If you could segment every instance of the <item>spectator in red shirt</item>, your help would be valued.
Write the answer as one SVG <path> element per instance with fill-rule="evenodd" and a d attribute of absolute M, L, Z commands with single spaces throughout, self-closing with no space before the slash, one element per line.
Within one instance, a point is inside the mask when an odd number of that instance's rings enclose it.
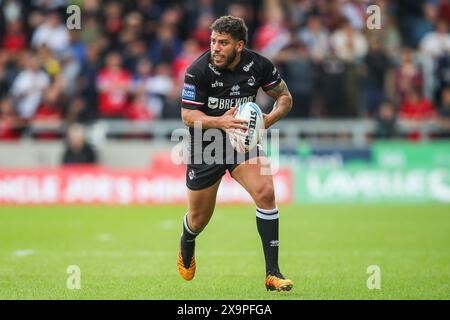
<path fill-rule="evenodd" d="M 41 104 L 38 108 L 33 118 L 33 121 L 52 122 L 56 123 L 60 123 L 61 119 L 61 108 L 58 103 L 60 98 L 61 90 L 58 84 L 55 83 L 48 89 L 44 92 L 43 100 Z"/>
<path fill-rule="evenodd" d="M 253 44 L 254 49 L 258 51 L 270 59 L 275 57 L 281 49 L 289 43 L 290 37 L 289 31 L 285 25 L 285 19 L 284 13 L 280 7 L 275 5 L 272 7 L 266 7 L 263 13 L 264 21 L 255 32 Z"/>
<path fill-rule="evenodd" d="M 154 117 L 150 112 L 147 103 L 148 100 L 145 92 L 141 92 L 136 94 L 129 108 L 127 109 L 126 114 L 127 119 L 135 121 L 147 121 L 153 119 Z"/>
<path fill-rule="evenodd" d="M 201 51 L 205 51 L 209 49 L 210 45 L 210 37 L 211 33 L 210 26 L 214 20 L 213 16 L 208 14 L 204 14 L 198 19 L 196 28 L 192 31 L 191 36 L 191 38 L 197 42 L 199 46 Z"/>
<path fill-rule="evenodd" d="M 186 70 L 191 64 L 201 53 L 199 46 L 197 41 L 193 39 L 187 39 L 183 44 L 183 50 L 181 54 L 175 59 L 172 65 L 174 76 L 175 81 L 179 84 L 183 83 Z"/>
<path fill-rule="evenodd" d="M 55 81 L 44 93 L 42 102 L 34 115 L 32 121 L 35 123 L 41 123 L 50 129 L 48 130 L 42 130 L 35 134 L 34 135 L 35 138 L 48 140 L 60 138 L 62 136 L 54 130 L 61 125 L 62 119 L 62 109 L 60 104 L 61 98 L 61 87 L 59 83 Z"/>
<path fill-rule="evenodd" d="M 420 127 L 424 122 L 432 120 L 436 115 L 434 106 L 432 104 L 429 100 L 414 90 L 407 91 L 406 97 L 400 106 L 400 110 L 399 115 L 401 120 L 406 120 L 414 124 L 418 125 L 417 130 L 410 132 L 407 137 L 409 140 L 416 141 L 421 140 L 422 136 L 421 132 Z"/>
<path fill-rule="evenodd" d="M 405 100 L 401 103 L 400 108 L 400 115 L 401 119 L 405 120 L 409 120 L 424 121 L 431 120 L 435 115 L 435 109 L 432 103 L 428 99 L 420 95 L 416 90 L 410 90 L 407 94 Z"/>
<path fill-rule="evenodd" d="M 106 67 L 99 72 L 97 76 L 97 87 L 99 91 L 99 113 L 100 117 L 123 117 L 128 104 L 128 97 L 132 82 L 132 75 L 126 70 L 122 68 L 122 58 L 117 52 L 112 52 L 106 58 Z"/>
<path fill-rule="evenodd" d="M 2 47 L 6 49 L 9 53 L 14 54 L 23 51 L 27 46 L 27 38 L 23 30 L 22 22 L 20 20 L 16 20 L 11 22 L 7 25 L 5 34 L 3 38 Z"/>
<path fill-rule="evenodd" d="M 438 11 L 437 9 L 439 19 L 445 20 L 447 23 L 448 24 L 450 25 L 450 0 L 440 0 L 439 2 Z"/>

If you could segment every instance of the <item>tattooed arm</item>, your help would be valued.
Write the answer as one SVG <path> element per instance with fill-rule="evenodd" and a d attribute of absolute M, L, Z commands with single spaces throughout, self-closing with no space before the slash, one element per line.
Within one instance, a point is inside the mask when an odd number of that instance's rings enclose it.
<path fill-rule="evenodd" d="M 265 128 L 268 128 L 275 123 L 285 116 L 291 110 L 292 106 L 292 97 L 286 84 L 282 79 L 281 81 L 277 86 L 272 89 L 265 92 L 275 100 L 275 102 L 272 111 L 268 114 L 264 115 Z"/>

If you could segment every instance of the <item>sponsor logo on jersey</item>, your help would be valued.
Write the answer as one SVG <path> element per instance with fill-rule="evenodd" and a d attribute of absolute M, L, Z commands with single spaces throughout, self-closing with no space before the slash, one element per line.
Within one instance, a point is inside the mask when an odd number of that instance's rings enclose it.
<path fill-rule="evenodd" d="M 221 73 L 215 68 L 214 67 L 210 62 L 208 65 L 208 67 L 217 75 L 221 75 Z"/>
<path fill-rule="evenodd" d="M 183 87 L 182 96 L 183 99 L 191 100 L 195 100 L 196 93 L 196 89 L 195 85 L 184 83 Z"/>
<path fill-rule="evenodd" d="M 231 88 L 230 96 L 239 95 L 240 95 L 240 90 L 239 92 L 240 86 L 236 84 L 237 85 L 233 85 Z"/>
<path fill-rule="evenodd" d="M 254 86 L 256 82 L 256 78 L 255 80 L 254 76 L 251 76 L 248 80 L 248 85 L 250 86 Z"/>
<path fill-rule="evenodd" d="M 246 72 L 248 72 L 253 65 L 254 63 L 253 59 L 251 62 L 245 65 L 244 64 L 243 70 Z"/>
<path fill-rule="evenodd" d="M 238 106 L 244 103 L 249 102 L 253 102 L 255 99 L 256 95 L 252 95 L 252 96 L 241 97 L 237 98 L 221 98 L 209 97 L 208 100 L 208 107 L 211 109 L 227 110 L 231 108 L 231 107 Z"/>
<path fill-rule="evenodd" d="M 215 82 L 211 84 L 211 87 L 214 88 L 219 87 L 223 87 L 223 82 L 220 82 L 216 80 Z"/>
<path fill-rule="evenodd" d="M 216 109 L 219 105 L 219 100 L 218 98 L 210 97 L 208 99 L 208 107 L 212 109 Z"/>

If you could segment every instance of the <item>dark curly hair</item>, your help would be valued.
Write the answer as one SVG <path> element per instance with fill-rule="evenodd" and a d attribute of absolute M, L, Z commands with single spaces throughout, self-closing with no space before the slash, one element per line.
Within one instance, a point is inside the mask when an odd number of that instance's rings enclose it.
<path fill-rule="evenodd" d="M 223 33 L 230 34 L 234 39 L 238 40 L 243 40 L 246 45 L 248 38 L 248 29 L 243 19 L 234 16 L 226 15 L 228 16 L 223 16 L 215 20 L 211 26 L 210 29 L 218 33 Z"/>

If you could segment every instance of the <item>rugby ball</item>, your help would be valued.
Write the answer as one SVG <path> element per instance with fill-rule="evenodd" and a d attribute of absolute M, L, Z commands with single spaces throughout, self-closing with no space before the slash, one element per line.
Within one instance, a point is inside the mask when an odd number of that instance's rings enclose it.
<path fill-rule="evenodd" d="M 240 119 L 247 121 L 247 124 L 243 124 L 247 126 L 247 130 L 237 129 L 233 129 L 228 131 L 229 139 L 234 149 L 239 152 L 247 152 L 253 149 L 259 143 L 261 134 L 261 129 L 264 129 L 264 121 L 262 112 L 260 108 L 256 103 L 252 102 L 247 102 L 239 106 L 235 114 L 235 118 Z"/>

